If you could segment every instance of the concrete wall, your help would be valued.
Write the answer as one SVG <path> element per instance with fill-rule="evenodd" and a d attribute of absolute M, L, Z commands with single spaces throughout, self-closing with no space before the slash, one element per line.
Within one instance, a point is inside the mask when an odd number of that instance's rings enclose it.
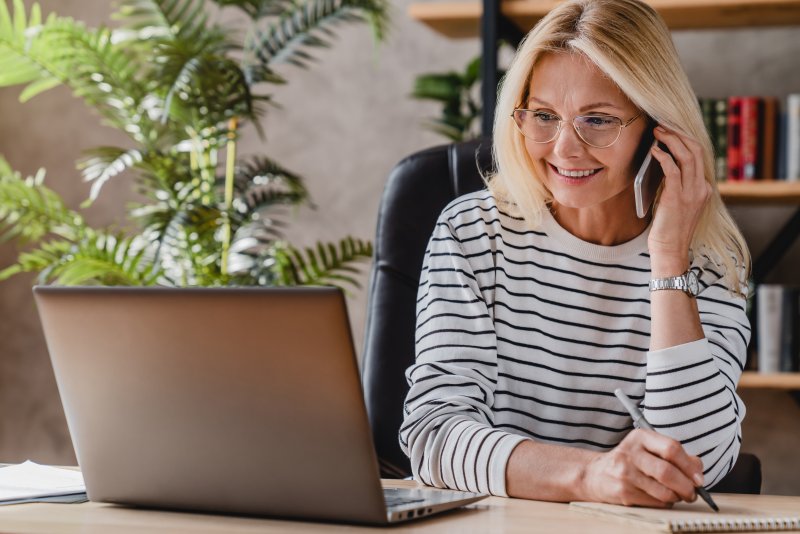
<path fill-rule="evenodd" d="M 267 139 L 264 144 L 253 134 L 242 144 L 243 153 L 266 154 L 306 177 L 318 210 L 300 209 L 292 220 L 289 237 L 298 246 L 351 235 L 370 239 L 374 231 L 379 199 L 386 176 L 397 161 L 410 153 L 445 141 L 421 128 L 421 121 L 437 112 L 435 106 L 408 98 L 416 74 L 462 68 L 480 50 L 477 39 L 450 41 L 406 17 L 409 0 L 393 2 L 393 28 L 388 42 L 376 50 L 365 26 L 341 26 L 333 49 L 313 52 L 320 61 L 308 71 L 289 67 L 282 70 L 291 83 L 273 91 L 282 109 L 270 109 L 264 121 Z M 18 277 L 0 286 L 0 461 L 15 462 L 30 458 L 41 462 L 73 463 L 74 457 L 30 292 L 31 278 Z M 75 207 L 89 194 L 73 165 L 82 149 L 123 139 L 118 134 L 98 125 L 100 120 L 63 89 L 53 90 L 24 105 L 17 104 L 17 89 L 0 90 L 0 150 L 16 169 L 29 173 L 46 166 L 49 183 Z M 795 64 L 800 51 L 800 28 L 784 29 L 686 32 L 675 33 L 676 44 L 697 92 L 704 97 L 746 93 L 781 96 L 800 91 L 800 73 Z M 742 395 L 748 407 L 744 431 L 744 449 L 757 453 L 764 463 L 765 492 L 799 495 L 800 409 L 785 392 L 745 391 Z M 733 210 L 757 256 L 794 208 L 746 208 Z M 111 182 L 87 217 L 96 224 L 124 223 L 121 214 L 131 196 L 130 181 L 123 178 Z M 95 25 L 108 20 L 109 0 L 43 0 L 43 10 L 74 16 Z M 356 342 L 362 343 L 366 290 L 354 292 L 349 302 Z M 794 248 L 773 272 L 772 281 L 797 283 L 798 247 Z M 14 244 L 0 245 L 0 267 L 10 264 L 17 251 Z"/>

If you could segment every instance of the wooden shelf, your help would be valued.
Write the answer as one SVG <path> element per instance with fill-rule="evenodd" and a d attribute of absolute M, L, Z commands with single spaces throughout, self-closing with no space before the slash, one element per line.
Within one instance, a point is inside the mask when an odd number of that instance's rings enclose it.
<path fill-rule="evenodd" d="M 768 180 L 768 181 L 736 182 L 727 182 L 719 183 L 718 187 L 722 197 L 727 204 L 774 204 L 795 205 L 800 204 L 800 181 L 794 182 Z"/>
<path fill-rule="evenodd" d="M 800 373 L 781 373 L 767 374 L 749 371 L 745 371 L 742 375 L 739 382 L 738 389 L 769 389 L 792 390 L 800 390 Z"/>
<path fill-rule="evenodd" d="M 735 28 L 763 26 L 783 26 L 800 25 L 800 0 L 649 0 L 650 4 L 657 9 L 669 27 L 676 30 L 686 29 Z M 478 0 L 436 1 L 410 4 L 408 12 L 411 17 L 427 25 L 440 34 L 452 38 L 478 37 L 483 3 Z M 501 12 L 524 32 L 528 31 L 548 12 L 560 2 L 556 0 L 504 0 L 500 6 Z"/>

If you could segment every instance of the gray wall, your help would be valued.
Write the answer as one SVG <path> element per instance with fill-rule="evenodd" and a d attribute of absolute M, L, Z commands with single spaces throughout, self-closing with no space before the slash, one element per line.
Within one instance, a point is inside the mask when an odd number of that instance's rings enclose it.
<path fill-rule="evenodd" d="M 270 109 L 265 120 L 266 144 L 252 134 L 242 145 L 243 153 L 265 153 L 306 177 L 318 210 L 301 209 L 293 219 L 288 237 L 299 246 L 350 235 L 371 238 L 384 180 L 395 163 L 407 154 L 445 141 L 421 128 L 420 122 L 436 112 L 436 107 L 407 97 L 417 73 L 461 69 L 479 50 L 478 40 L 449 41 L 406 17 L 409 0 L 394 1 L 392 33 L 387 43 L 376 50 L 368 30 L 360 26 L 341 26 L 333 49 L 314 52 L 320 62 L 309 70 L 282 69 L 291 82 L 273 92 L 282 109 Z M 0 285 L 0 461 L 15 462 L 29 458 L 42 462 L 69 464 L 75 461 L 30 292 L 31 278 L 19 277 Z M 73 165 L 83 149 L 121 139 L 118 134 L 100 126 L 98 119 L 64 89 L 53 90 L 24 105 L 17 104 L 18 89 L 0 90 L 0 150 L 15 168 L 29 174 L 47 167 L 49 183 L 75 207 L 89 194 Z M 701 96 L 723 96 L 742 93 L 782 96 L 800 90 L 800 73 L 795 64 L 800 51 L 800 28 L 677 33 L 674 38 L 695 87 Z M 786 392 L 746 391 L 742 395 L 748 407 L 744 431 L 744 449 L 758 453 L 764 464 L 765 492 L 799 495 L 800 410 Z M 792 212 L 792 208 L 745 208 L 733 210 L 756 255 Z M 126 202 L 131 199 L 130 182 L 123 178 L 111 182 L 87 216 L 92 223 L 125 225 L 121 217 Z M 107 20 L 110 9 L 108 0 L 42 0 L 44 12 L 55 10 L 95 25 Z M 360 346 L 365 318 L 365 291 L 355 291 L 348 302 L 356 341 Z M 774 271 L 772 281 L 797 283 L 798 246 Z M 10 264 L 17 251 L 15 244 L 0 245 L 0 267 Z"/>

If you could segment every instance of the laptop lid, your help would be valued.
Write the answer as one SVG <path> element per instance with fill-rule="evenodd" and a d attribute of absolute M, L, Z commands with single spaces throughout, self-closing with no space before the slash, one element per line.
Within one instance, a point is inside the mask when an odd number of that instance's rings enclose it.
<path fill-rule="evenodd" d="M 371 440 L 343 295 L 337 288 L 269 288 L 213 289 L 36 287 L 34 292 L 72 439 L 91 500 L 165 508 L 376 523 L 387 521 L 375 454 Z"/>

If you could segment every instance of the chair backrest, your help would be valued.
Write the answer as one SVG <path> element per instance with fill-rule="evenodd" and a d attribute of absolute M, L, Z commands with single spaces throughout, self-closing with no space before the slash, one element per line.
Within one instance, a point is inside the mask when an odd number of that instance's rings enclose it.
<path fill-rule="evenodd" d="M 398 434 L 403 418 L 403 405 L 408 389 L 404 371 L 415 361 L 414 343 L 417 290 L 426 246 L 438 217 L 448 203 L 459 196 L 482 189 L 485 185 L 480 175 L 491 168 L 491 141 L 482 139 L 427 149 L 403 159 L 391 172 L 384 191 L 379 211 L 370 284 L 367 322 L 363 357 L 362 376 L 365 398 L 375 446 L 380 460 L 382 477 L 401 478 L 411 474 L 410 462 L 398 445 Z M 760 493 L 761 481 L 760 461 L 753 454 L 741 453 L 732 471 L 714 487 L 713 491 L 740 493 Z"/>
<path fill-rule="evenodd" d="M 402 477 L 411 474 L 409 461 L 398 445 L 398 433 L 403 417 L 403 405 L 408 389 L 404 372 L 415 360 L 414 339 L 417 292 L 425 250 L 439 214 L 450 201 L 462 195 L 479 190 L 485 185 L 477 168 L 488 169 L 491 163 L 491 148 L 488 142 L 480 140 L 431 148 L 406 157 L 392 170 L 385 187 L 379 211 L 376 236 L 374 243 L 374 260 L 370 281 L 362 376 L 367 408 L 383 477 Z"/>
<path fill-rule="evenodd" d="M 762 480 L 761 463 L 757 456 L 753 454 L 740 452 L 733 468 L 722 480 L 709 490 L 713 492 L 727 493 L 760 494 L 761 490 Z"/>

